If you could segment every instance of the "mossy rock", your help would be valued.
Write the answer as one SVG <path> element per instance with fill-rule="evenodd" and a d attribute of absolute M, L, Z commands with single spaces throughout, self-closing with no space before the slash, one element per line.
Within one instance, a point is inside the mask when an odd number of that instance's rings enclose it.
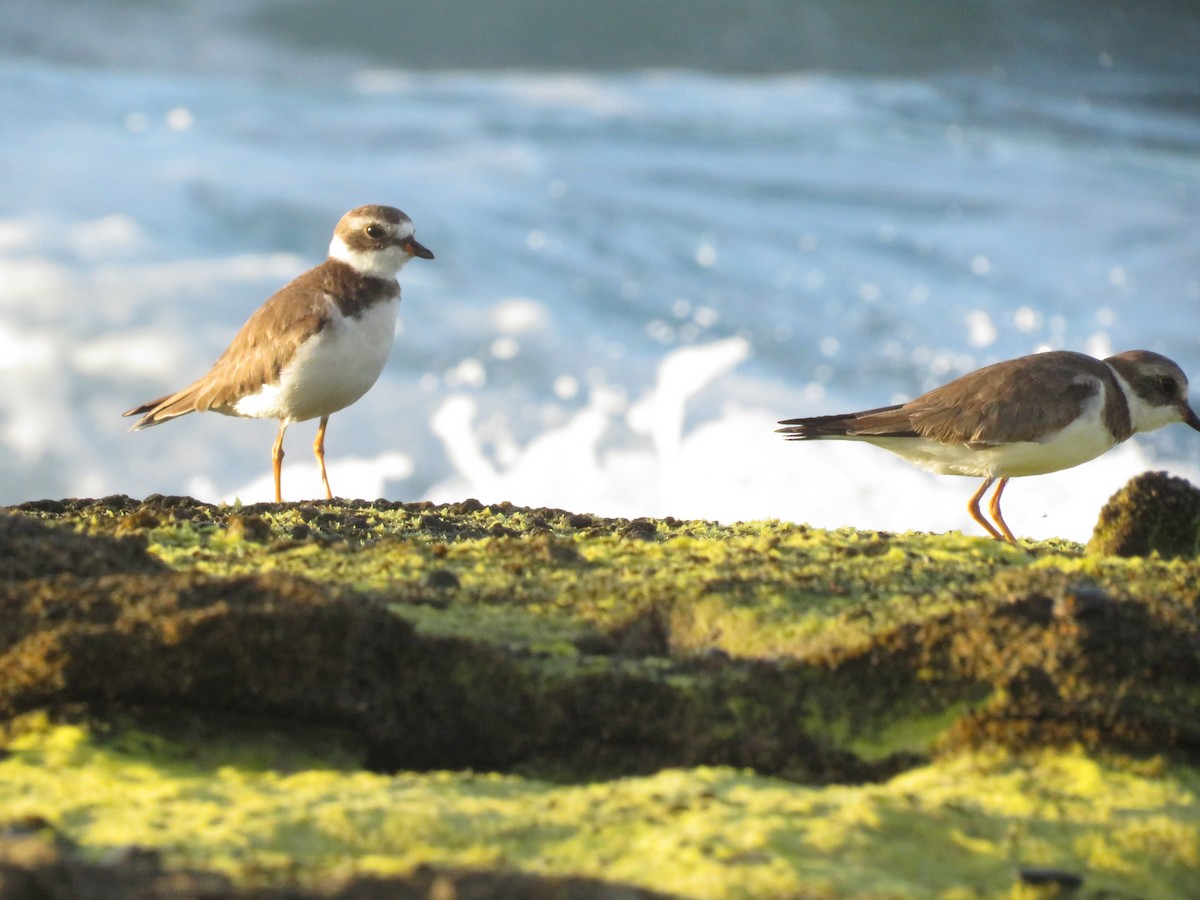
<path fill-rule="evenodd" d="M 1123 556 L 1150 556 L 1194 558 L 1200 554 L 1200 489 L 1183 479 L 1160 472 L 1147 472 L 1137 476 L 1111 497 L 1102 510 L 1088 546 L 1088 551 L 1097 554 Z"/>
<path fill-rule="evenodd" d="M 55 529 L 27 516 L 9 511 L 0 513 L 0 582 L 15 582 L 34 577 L 46 577 L 59 574 L 100 575 L 118 572 L 164 572 L 168 567 L 147 552 L 145 535 L 129 533 L 122 535 L 89 535 Z"/>
<path fill-rule="evenodd" d="M 961 536 L 818 530 L 795 524 L 613 519 L 509 504 L 350 502 L 216 506 L 174 496 L 26 503 L 0 529 L 0 552 L 22 557 L 0 583 L 0 721 L 7 730 L 0 791 L 13 817 L 41 817 L 71 845 L 41 845 L 44 865 L 4 871 L 4 877 L 57 879 L 82 870 L 123 885 L 125 860 L 156 877 L 268 898 L 283 879 L 302 896 L 375 896 L 375 877 L 397 896 L 616 896 L 724 897 L 998 895 L 1056 888 L 1170 897 L 1199 870 L 1200 629 L 1198 560 L 1100 556 L 1063 541 L 1011 545 Z M 125 845 L 160 848 L 162 859 L 136 851 L 113 857 Z"/>
<path fill-rule="evenodd" d="M 817 531 L 776 521 L 722 526 L 709 522 L 618 520 L 471 501 L 450 505 L 351 502 L 220 507 L 176 497 L 26 504 L 9 533 L 40 536 L 24 577 L 0 585 L 0 714 L 11 716 L 39 708 L 190 709 L 308 722 L 352 731 L 375 770 L 457 768 L 539 771 L 567 778 L 650 772 L 666 766 L 735 765 L 812 783 L 880 779 L 964 742 L 1017 748 L 1074 741 L 1123 751 L 1174 748 L 1185 754 L 1200 743 L 1195 612 L 1194 567 L 1088 558 L 1062 543 L 1020 549 L 976 538 Z M 109 561 L 120 570 L 95 575 L 63 570 L 62 558 Z"/>
<path fill-rule="evenodd" d="M 304 754 L 292 734 L 270 739 L 267 728 L 148 730 L 117 721 L 107 728 L 53 725 L 34 715 L 10 740 L 0 766 L 0 834 L 31 828 L 64 843 L 60 856 L 28 844 L 18 873 L 4 868 L 5 842 L 0 836 L 0 877 L 31 876 L 46 897 L 223 897 L 232 883 L 237 897 L 375 897 L 382 888 L 429 890 L 423 897 L 684 897 L 708 900 L 814 897 L 1046 896 L 1038 891 L 1081 885 L 1086 897 L 1191 897 L 1200 863 L 1200 771 L 1153 758 L 1094 757 L 1077 748 L 1017 754 L 962 752 L 879 783 L 817 788 L 726 767 L 663 770 L 652 775 L 563 784 L 523 776 L 464 771 L 363 773 L 342 756 Z M 138 874 L 163 892 L 85 894 L 80 885 L 127 886 Z M 65 893 L 46 888 L 70 877 Z"/>
<path fill-rule="evenodd" d="M 153 719 L 157 710 L 188 710 L 271 721 L 300 721 L 349 730 L 363 745 L 367 767 L 378 770 L 450 768 L 499 769 L 545 767 L 575 776 L 582 772 L 644 772 L 670 765 L 721 763 L 746 765 L 806 780 L 854 780 L 894 771 L 895 763 L 871 763 L 805 729 L 813 695 L 824 694 L 818 679 L 802 667 L 703 659 L 678 662 L 588 659 L 566 667 L 526 650 L 515 652 L 460 637 L 427 635 L 377 601 L 351 596 L 289 574 L 217 577 L 194 572 L 171 572 L 158 575 L 57 576 L 0 587 L 0 713 L 10 717 L 36 709 L 78 710 L 83 703 L 96 716 L 131 710 Z"/>

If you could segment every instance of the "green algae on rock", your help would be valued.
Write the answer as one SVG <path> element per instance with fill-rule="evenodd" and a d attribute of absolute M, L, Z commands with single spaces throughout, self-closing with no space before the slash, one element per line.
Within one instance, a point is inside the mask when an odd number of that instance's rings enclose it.
<path fill-rule="evenodd" d="M 568 659 L 530 649 L 511 653 L 491 643 L 423 633 L 380 604 L 283 573 L 218 577 L 192 572 L 83 578 L 64 576 L 0 587 L 5 619 L 0 631 L 0 713 L 8 717 L 37 708 L 66 709 L 85 703 L 97 714 L 129 708 L 150 716 L 157 707 L 300 721 L 348 729 L 365 745 L 370 769 L 501 768 L 543 765 L 569 772 L 646 771 L 672 764 L 735 762 L 814 781 L 873 777 L 873 764 L 805 731 L 806 680 L 811 694 L 821 687 L 816 677 L 758 664 L 724 665 L 719 661 Z"/>
<path fill-rule="evenodd" d="M 0 789 L 0 872 L 4 872 L 4 823 L 41 821 L 79 849 L 46 858 L 47 878 L 134 845 L 160 855 L 167 872 L 226 878 L 236 893 L 287 881 L 320 896 L 327 879 L 355 878 L 345 896 L 370 896 L 365 878 L 402 879 L 397 890 L 427 889 L 443 875 L 466 896 L 503 896 L 504 876 L 543 896 L 622 896 L 622 890 L 700 897 L 1005 895 L 1084 878 L 1085 891 L 1171 897 L 1197 877 L 1197 748 L 1200 744 L 1200 560 L 1086 555 L 1066 541 L 1009 546 L 962 536 L 823 531 L 793 524 L 614 519 L 509 505 L 348 502 L 215 506 L 173 496 L 27 503 L 0 522 L 0 556 L 19 556 L 0 581 L 0 724 L 8 721 Z"/>
<path fill-rule="evenodd" d="M 815 788 L 726 767 L 700 767 L 582 784 L 557 784 L 517 775 L 465 772 L 371 774 L 344 767 L 297 766 L 284 771 L 263 764 L 275 752 L 258 732 L 235 731 L 200 744 L 182 732 L 168 738 L 127 726 L 102 731 L 29 720 L 0 761 L 0 808 L 14 820 L 40 821 L 101 861 L 135 847 L 182 871 L 208 872 L 242 885 L 315 884 L 453 871 L 543 879 L 562 888 L 564 879 L 578 879 L 594 893 L 523 893 L 463 893 L 448 896 L 621 897 L 646 895 L 705 898 L 1009 896 L 1021 872 L 1056 872 L 1083 879 L 1088 896 L 1188 897 L 1200 869 L 1200 770 L 1163 761 L 1091 757 L 1077 748 L 1029 753 L 969 752 L 909 771 L 883 783 Z"/>
<path fill-rule="evenodd" d="M 169 864 L 160 850 L 134 844 L 114 847 L 100 859 L 39 816 L 0 822 L 0 896 L 6 900 L 132 900 L 364 900 L 576 900 L 669 900 L 668 896 L 654 891 L 578 876 L 546 876 L 509 870 L 490 871 L 465 868 L 419 866 L 406 875 L 344 875 L 324 877 L 313 886 L 240 884 L 222 871 Z M 207 864 L 213 862 L 208 854 L 191 854 Z"/>
<path fill-rule="evenodd" d="M 1110 498 L 1102 510 L 1087 548 L 1090 553 L 1121 556 L 1148 556 L 1154 553 L 1165 558 L 1179 557 L 1192 558 L 1200 555 L 1200 489 L 1183 479 L 1160 472 L 1146 472 L 1134 478 Z"/>
<path fill-rule="evenodd" d="M 170 572 L 49 573 L 0 586 L 7 617 L 0 627 L 0 714 L 83 703 L 98 709 L 180 708 L 303 720 L 354 732 L 375 769 L 463 767 L 551 773 L 563 778 L 643 773 L 670 766 L 726 764 L 814 783 L 879 779 L 960 744 L 1020 747 L 1077 741 L 1093 748 L 1188 752 L 1200 743 L 1195 562 L 1087 557 L 1061 542 L 1013 548 L 955 534 L 941 536 L 819 531 L 787 523 L 634 522 L 468 501 L 449 505 L 349 502 L 219 507 L 182 498 L 115 499 L 27 504 L 21 513 L 44 523 L 43 543 L 139 539 Z"/>

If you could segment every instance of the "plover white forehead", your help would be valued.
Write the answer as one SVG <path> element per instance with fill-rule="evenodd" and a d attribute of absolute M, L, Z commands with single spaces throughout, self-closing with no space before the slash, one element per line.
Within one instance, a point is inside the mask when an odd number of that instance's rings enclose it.
<path fill-rule="evenodd" d="M 433 259 L 433 254 L 415 239 L 412 221 L 396 207 L 369 204 L 347 212 L 336 225 L 326 261 L 304 273 L 275 293 L 249 318 L 207 374 L 185 388 L 124 412 L 123 416 L 142 415 L 131 430 L 143 429 L 192 412 L 211 411 L 233 416 L 275 419 L 280 423 L 272 453 L 276 503 L 282 501 L 281 470 L 284 434 L 289 424 L 320 418 L 313 447 L 327 498 L 332 498 L 324 457 L 324 438 L 330 415 L 357 401 L 377 380 L 391 350 L 400 295 L 396 274 L 413 257 Z"/>
<path fill-rule="evenodd" d="M 1180 421 L 1200 431 L 1200 419 L 1188 404 L 1188 379 L 1176 363 L 1157 353 L 1133 349 L 1102 360 L 1071 351 L 1044 352 L 994 364 L 965 375 L 903 404 L 845 414 L 783 420 L 779 431 L 792 440 L 834 439 L 863 441 L 887 449 L 929 472 L 985 478 L 967 506 L 971 516 L 995 538 L 1017 543 L 1001 514 L 1000 498 L 1009 478 L 1055 472 L 1092 460 L 1133 435 Z M 999 480 L 989 505 L 994 525 L 979 512 L 980 499 Z"/>

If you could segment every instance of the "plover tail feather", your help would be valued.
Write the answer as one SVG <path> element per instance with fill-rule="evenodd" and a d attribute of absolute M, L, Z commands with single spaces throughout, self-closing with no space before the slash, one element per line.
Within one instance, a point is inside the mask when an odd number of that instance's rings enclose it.
<path fill-rule="evenodd" d="M 777 423 L 785 427 L 776 429 L 777 433 L 785 434 L 788 440 L 813 440 L 831 438 L 851 438 L 861 435 L 884 436 L 911 436 L 913 432 L 907 416 L 884 416 L 903 408 L 897 405 L 857 412 L 782 420 Z M 867 422 L 878 415 L 880 420 Z"/>
<path fill-rule="evenodd" d="M 196 384 L 182 390 L 158 398 L 121 413 L 123 417 L 139 415 L 143 417 L 131 426 L 130 431 L 141 430 L 196 411 L 197 407 L 195 402 Z"/>

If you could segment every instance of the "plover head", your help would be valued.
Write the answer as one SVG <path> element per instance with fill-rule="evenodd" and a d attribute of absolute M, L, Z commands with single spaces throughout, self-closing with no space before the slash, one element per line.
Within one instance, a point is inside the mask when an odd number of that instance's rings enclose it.
<path fill-rule="evenodd" d="M 379 205 L 367 205 L 356 208 L 345 214 L 336 226 L 329 250 L 329 257 L 347 264 L 362 275 L 393 280 L 402 266 L 414 257 L 434 259 L 433 253 L 415 240 L 413 223 L 407 215 L 394 207 Z"/>
<path fill-rule="evenodd" d="M 1200 418 L 1190 406 L 1188 396 L 1188 379 L 1180 367 L 1170 359 L 1151 351 L 1133 350 L 1111 356 L 1105 360 L 1115 371 L 1123 382 L 1129 405 L 1131 422 L 1135 432 L 1147 432 L 1178 421 L 1200 431 Z"/>

